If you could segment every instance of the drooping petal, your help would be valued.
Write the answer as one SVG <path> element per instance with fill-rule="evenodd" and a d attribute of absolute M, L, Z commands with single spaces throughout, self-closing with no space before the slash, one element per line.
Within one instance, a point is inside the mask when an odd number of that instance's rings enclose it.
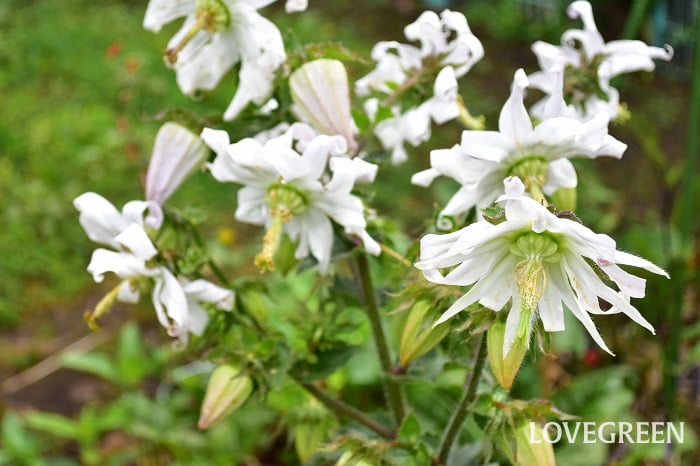
<path fill-rule="evenodd" d="M 147 7 L 143 22 L 143 27 L 148 30 L 155 32 L 159 32 L 164 25 L 179 17 L 186 16 L 195 13 L 196 9 L 196 2 L 189 0 L 150 0 Z"/>
<path fill-rule="evenodd" d="M 121 233 L 115 238 L 118 243 L 136 256 L 136 257 L 144 262 L 154 257 L 159 252 L 154 246 L 147 234 L 141 226 L 132 223 Z"/>

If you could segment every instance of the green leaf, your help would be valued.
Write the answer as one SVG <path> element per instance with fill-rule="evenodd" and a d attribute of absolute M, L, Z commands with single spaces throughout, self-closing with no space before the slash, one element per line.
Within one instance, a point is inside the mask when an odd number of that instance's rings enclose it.
<path fill-rule="evenodd" d="M 379 106 L 376 113 L 375 118 L 375 124 L 380 123 L 380 122 L 394 117 L 394 113 L 391 109 L 387 107 Z"/>
<path fill-rule="evenodd" d="M 316 363 L 312 364 L 305 361 L 298 365 L 299 374 L 306 380 L 311 381 L 325 378 L 339 369 L 344 366 L 347 361 L 351 358 L 357 347 L 348 345 L 338 346 L 328 350 L 314 353 L 317 359 Z"/>
<path fill-rule="evenodd" d="M 40 446 L 38 441 L 26 431 L 20 418 L 12 413 L 7 413 L 2 420 L 2 431 L 1 436 L 4 449 L 10 452 L 11 457 L 18 460 L 22 460 L 26 464 L 42 464 L 39 459 L 40 453 Z"/>
<path fill-rule="evenodd" d="M 420 442 L 420 437 L 421 431 L 419 421 L 413 413 L 409 413 L 406 417 L 400 427 L 398 434 L 398 439 L 403 442 L 411 444 L 416 444 Z"/>
<path fill-rule="evenodd" d="M 85 353 L 67 352 L 62 355 L 60 359 L 63 366 L 67 368 L 88 373 L 105 379 L 116 384 L 121 384 L 120 376 L 120 372 L 118 368 L 106 354 L 97 352 Z"/>
<path fill-rule="evenodd" d="M 116 362 L 117 368 L 120 375 L 120 385 L 135 386 L 148 374 L 151 364 L 145 353 L 142 343 L 142 336 L 137 325 L 132 322 L 125 326 L 120 332 L 117 349 Z"/>
<path fill-rule="evenodd" d="M 370 127 L 371 123 L 370 119 L 367 114 L 363 111 L 358 109 L 353 109 L 351 113 L 354 121 L 356 125 L 360 132 L 364 132 Z"/>
<path fill-rule="evenodd" d="M 43 431 L 49 433 L 54 436 L 67 439 L 75 439 L 77 431 L 75 422 L 71 419 L 61 415 L 45 412 L 35 411 L 27 414 L 25 418 L 28 426 L 34 429 Z"/>

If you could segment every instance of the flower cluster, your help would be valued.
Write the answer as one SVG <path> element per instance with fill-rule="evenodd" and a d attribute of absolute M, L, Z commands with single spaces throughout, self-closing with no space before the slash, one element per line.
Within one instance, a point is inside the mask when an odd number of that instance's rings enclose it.
<path fill-rule="evenodd" d="M 596 27 L 591 6 L 588 1 L 579 0 L 571 3 L 567 9 L 568 15 L 572 18 L 582 18 L 583 30 L 573 29 L 566 31 L 562 36 L 560 47 L 541 41 L 536 41 L 531 48 L 537 57 L 541 70 L 530 75 L 530 86 L 541 90 L 548 94 L 558 91 L 558 82 L 549 75 L 553 71 L 563 72 L 566 85 L 564 94 L 571 113 L 584 122 L 602 114 L 607 115 L 610 120 L 615 119 L 619 112 L 619 92 L 609 84 L 611 79 L 621 74 L 643 70 L 650 71 L 655 68 L 654 59 L 670 60 L 673 56 L 673 49 L 667 45 L 663 48 L 649 46 L 639 40 L 617 40 L 606 43 Z M 532 109 L 534 115 L 538 116 L 542 114 L 545 100 L 541 100 Z"/>
<path fill-rule="evenodd" d="M 234 216 L 240 221 L 267 227 L 263 250 L 256 258 L 257 265 L 264 270 L 275 268 L 273 257 L 277 249 L 283 232 L 298 243 L 295 256 L 299 259 L 312 255 L 318 262 L 320 271 L 326 272 L 330 263 L 334 234 L 331 219 L 343 228 L 345 233 L 357 237 L 369 253 L 380 254 L 379 246 L 366 231 L 363 201 L 350 193 L 357 181 L 373 181 L 377 167 L 360 159 L 343 157 L 347 150 L 346 140 L 341 136 L 315 135 L 312 128 L 298 122 L 280 136 L 272 138 L 263 144 L 249 137 L 231 145 L 226 131 L 205 129 L 202 134 L 203 139 L 218 155 L 208 168 L 218 181 L 239 183 L 245 186 L 238 191 L 238 205 Z"/>
<path fill-rule="evenodd" d="M 523 69 L 515 73 L 511 94 L 502 109 L 499 118 L 499 131 L 464 130 L 461 143 L 449 149 L 431 151 L 431 168 L 415 174 L 412 179 L 413 184 L 427 187 L 437 176 L 444 175 L 454 179 L 462 185 L 440 214 L 442 218 L 453 217 L 469 211 L 472 207 L 483 208 L 493 203 L 502 192 L 502 180 L 509 176 L 520 176 L 529 189 L 541 188 L 547 196 L 562 188 L 571 188 L 577 185 L 576 171 L 568 158 L 577 157 L 594 158 L 600 156 L 621 157 L 627 146 L 608 134 L 607 119 L 603 114 L 584 124 L 574 118 L 559 115 L 559 109 L 565 107 L 560 94 L 553 93 L 548 100 L 547 110 L 542 121 L 534 127 L 523 102 L 524 92 L 529 83 Z"/>
<path fill-rule="evenodd" d="M 420 41 L 420 47 L 391 41 L 376 43 L 371 56 L 377 63 L 375 69 L 354 84 L 357 95 L 366 96 L 374 91 L 387 96 L 384 100 L 374 97 L 365 101 L 365 109 L 375 126 L 374 132 L 385 149 L 390 150 L 392 163 L 401 163 L 407 159 L 404 142 L 417 146 L 431 137 L 431 121 L 439 125 L 456 118 L 460 113 L 457 79 L 465 75 L 474 64 L 483 57 L 484 51 L 481 42 L 473 35 L 463 14 L 445 9 L 439 16 L 434 12 L 426 11 L 414 22 L 405 27 L 404 33 L 410 41 Z M 433 85 L 433 96 L 418 106 L 403 110 L 396 102 L 397 96 L 419 82 L 434 75 L 435 70 L 439 70 Z M 378 121 L 377 114 L 380 107 L 386 107 L 392 116 Z"/>
<path fill-rule="evenodd" d="M 251 102 L 261 106 L 272 94 L 274 75 L 287 58 L 282 37 L 276 25 L 259 14 L 257 10 L 276 0 L 253 1 L 248 0 L 150 0 L 143 22 L 145 28 L 158 33 L 163 26 L 177 18 L 185 16 L 184 24 L 168 43 L 164 53 L 167 64 L 175 70 L 178 84 L 183 93 L 191 95 L 198 91 L 215 89 L 222 77 L 236 64 L 240 62 L 238 89 L 224 114 L 224 120 L 232 120 Z M 306 9 L 306 0 L 287 0 L 286 12 L 302 11 Z"/>
<path fill-rule="evenodd" d="M 185 277 L 177 277 L 165 266 L 158 263 L 158 251 L 146 231 L 144 224 L 144 216 L 149 204 L 144 201 L 133 201 L 126 204 L 120 212 L 108 201 L 98 194 L 88 192 L 75 199 L 74 204 L 80 213 L 79 221 L 91 240 L 111 247 L 113 251 L 102 248 L 95 250 L 87 269 L 93 275 L 95 282 L 102 282 L 106 273 L 111 272 L 123 280 L 116 289 L 116 300 L 131 303 L 139 301 L 141 287 L 151 287 L 152 300 L 159 321 L 168 331 L 170 335 L 186 342 L 189 332 L 200 336 L 206 325 L 209 316 L 200 303 L 208 303 L 221 310 L 231 310 L 233 306 L 233 293 L 202 279 L 192 281 Z M 93 315 L 92 320 L 96 319 L 100 315 Z"/>
<path fill-rule="evenodd" d="M 630 297 L 644 297 L 645 280 L 622 270 L 618 264 L 640 267 L 657 274 L 668 276 L 663 270 L 646 260 L 616 249 L 615 241 L 607 235 L 597 234 L 573 220 L 556 216 L 540 203 L 525 195 L 525 186 L 518 177 L 508 177 L 504 182 L 506 193 L 498 198 L 498 202 L 505 204 L 505 220 L 500 223 L 477 222 L 450 234 L 425 236 L 421 241 L 421 256 L 417 266 L 430 282 L 472 287 L 447 310 L 435 324 L 441 323 L 476 302 L 496 311 L 503 309 L 510 303 L 506 324 L 503 354 L 507 354 L 517 338 L 527 347 L 533 318 L 540 317 L 546 331 L 564 331 L 563 303 L 583 325 L 600 347 L 611 353 L 588 314 L 604 314 L 623 313 L 639 324 L 653 332 L 653 326 L 629 303 Z M 600 278 L 597 270 L 603 272 L 617 287 L 612 287 Z M 599 298 L 612 305 L 607 311 L 601 308 Z M 448 273 L 443 275 L 440 269 L 452 268 Z"/>

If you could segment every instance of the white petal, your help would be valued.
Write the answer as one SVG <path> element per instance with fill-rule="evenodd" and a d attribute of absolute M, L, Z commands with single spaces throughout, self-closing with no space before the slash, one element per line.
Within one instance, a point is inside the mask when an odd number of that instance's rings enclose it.
<path fill-rule="evenodd" d="M 327 273 L 330 262 L 333 239 L 333 230 L 330 220 L 320 211 L 311 207 L 303 216 L 303 221 L 305 226 L 304 233 L 308 240 L 311 253 L 319 262 L 319 271 L 323 274 Z"/>
<path fill-rule="evenodd" d="M 143 22 L 143 27 L 148 30 L 155 32 L 159 32 L 162 26 L 179 17 L 193 14 L 196 10 L 196 2 L 189 0 L 150 0 L 148 4 Z"/>
<path fill-rule="evenodd" d="M 114 238 L 126 228 L 127 224 L 117 209 L 108 201 L 104 197 L 92 192 L 87 192 L 76 198 L 73 202 L 76 209 L 80 212 L 79 221 L 89 238 L 93 241 L 118 248 L 118 244 Z"/>
<path fill-rule="evenodd" d="M 234 293 L 231 290 L 220 287 L 206 280 L 199 279 L 184 284 L 182 288 L 188 299 L 191 298 L 199 302 L 205 302 L 213 304 L 217 309 L 229 311 L 233 308 Z"/>
<path fill-rule="evenodd" d="M 117 242 L 135 255 L 139 259 L 143 261 L 151 260 L 159 251 L 154 246 L 147 234 L 142 227 L 136 224 L 131 224 L 121 233 L 115 238 Z"/>
<path fill-rule="evenodd" d="M 614 259 L 616 263 L 642 268 L 656 274 L 670 278 L 668 273 L 648 260 L 626 252 L 618 250 L 616 250 Z"/>
<path fill-rule="evenodd" d="M 525 73 L 522 69 L 518 69 L 515 74 L 510 96 L 502 108 L 499 118 L 499 128 L 500 132 L 515 139 L 515 141 L 523 141 L 533 130 L 531 121 L 523 102 L 525 88 L 528 86 L 528 81 Z"/>

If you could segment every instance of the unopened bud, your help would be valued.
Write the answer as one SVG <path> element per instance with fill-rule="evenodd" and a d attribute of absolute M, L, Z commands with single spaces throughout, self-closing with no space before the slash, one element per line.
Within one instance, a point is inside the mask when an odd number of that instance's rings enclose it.
<path fill-rule="evenodd" d="M 198 424 L 198 428 L 202 430 L 206 429 L 222 419 L 228 414 L 242 405 L 250 395 L 253 389 L 253 382 L 251 378 L 245 375 L 242 375 L 239 369 L 231 365 L 225 364 L 216 368 L 210 377 L 201 409 Z"/>
<path fill-rule="evenodd" d="M 356 458 L 353 452 L 348 451 L 343 454 L 336 464 L 336 466 L 375 466 L 372 464 L 365 460 L 360 458 Z"/>
<path fill-rule="evenodd" d="M 306 464 L 318 450 L 325 440 L 327 430 L 324 423 L 318 422 L 305 421 L 297 424 L 293 427 L 295 449 L 301 464 Z"/>
<path fill-rule="evenodd" d="M 577 190 L 576 186 L 571 188 L 561 188 L 554 192 L 551 196 L 552 203 L 556 206 L 558 211 L 575 211 L 577 203 Z"/>
<path fill-rule="evenodd" d="M 420 301 L 414 305 L 405 324 L 402 335 L 400 347 L 400 363 L 402 367 L 406 367 L 414 360 L 425 354 L 437 345 L 449 332 L 450 326 L 444 323 L 435 327 L 431 327 L 424 325 L 424 318 L 431 304 L 426 301 Z"/>
<path fill-rule="evenodd" d="M 517 427 L 514 433 L 516 444 L 516 466 L 555 466 L 556 464 L 552 443 L 548 441 L 547 434 L 543 428 L 534 422 L 526 422 Z"/>
<path fill-rule="evenodd" d="M 322 134 L 331 135 L 341 135 L 346 139 L 348 150 L 353 151 L 356 147 L 355 135 L 356 131 L 352 122 L 349 87 L 347 75 L 344 65 L 340 61 L 332 59 L 318 59 L 305 64 L 292 73 L 289 79 L 289 83 L 293 101 L 297 106 L 296 111 L 301 120 L 307 122 Z"/>
<path fill-rule="evenodd" d="M 514 379 L 522 364 L 527 348 L 527 341 L 516 337 L 507 354 L 504 356 L 504 342 L 506 326 L 503 322 L 497 320 L 489 329 L 487 333 L 487 348 L 489 363 L 494 376 L 502 387 L 507 390 L 511 389 Z"/>

